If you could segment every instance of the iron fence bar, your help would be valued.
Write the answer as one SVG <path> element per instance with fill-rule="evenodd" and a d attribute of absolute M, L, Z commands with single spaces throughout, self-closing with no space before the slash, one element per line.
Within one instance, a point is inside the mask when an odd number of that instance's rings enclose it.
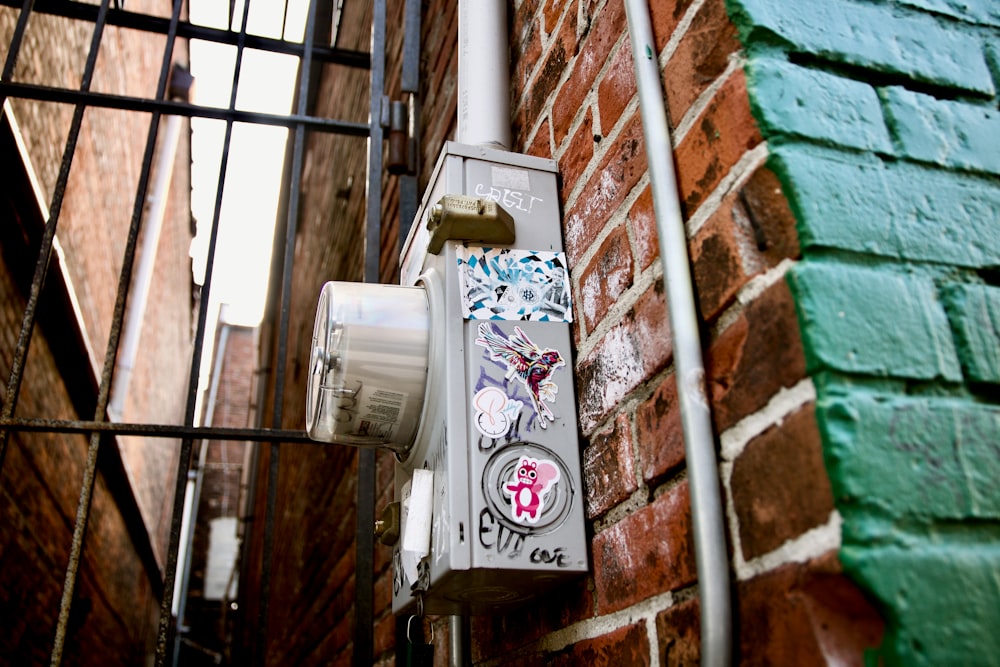
<path fill-rule="evenodd" d="M 132 97 L 102 93 L 86 92 L 33 84 L 13 83 L 0 83 L 0 95 L 33 100 L 74 104 L 83 104 L 94 107 L 192 117 L 286 127 L 290 129 L 302 125 L 316 131 L 366 138 L 370 132 L 367 123 L 348 122 L 303 115 L 282 115 L 204 106 L 174 101 Z"/>
<path fill-rule="evenodd" d="M 283 418 L 283 391 L 286 373 L 291 304 L 292 274 L 300 201 L 301 179 L 305 149 L 305 126 L 300 124 L 295 127 L 290 170 L 291 178 L 283 254 L 277 353 L 274 379 L 275 395 L 272 411 L 272 425 L 280 428 Z M 276 511 L 278 479 L 280 468 L 280 442 L 272 442 L 269 449 L 261 578 L 260 599 L 256 639 L 259 647 L 252 657 L 253 664 L 265 664 L 266 658 Z M 315 39 L 318 0 L 310 0 L 305 27 L 305 48 L 299 71 L 299 87 L 296 97 L 298 115 L 305 116 L 309 102 L 313 46 Z"/>
<path fill-rule="evenodd" d="M 169 19 L 117 9 L 109 9 L 106 21 L 107 25 L 166 35 L 169 29 Z M 98 6 L 81 2 L 50 0 L 34 0 L 34 12 L 90 22 L 96 21 Z M 369 53 L 314 44 L 312 48 L 314 61 L 356 68 L 365 69 L 369 68 Z M 177 28 L 177 37 L 200 40 L 235 46 L 241 35 L 236 31 L 207 27 L 180 21 Z M 246 48 L 302 57 L 306 48 L 302 43 L 246 34 L 243 38 Z M 0 0 L 0 6 L 19 7 L 17 0 Z"/>
<path fill-rule="evenodd" d="M 18 402 L 26 360 L 37 316 L 39 298 L 49 269 L 55 236 L 70 171 L 82 125 L 84 105 L 78 104 L 75 108 L 52 197 L 48 219 L 39 246 L 38 257 L 20 329 L 11 361 L 11 368 L 3 404 L 0 410 L 0 418 L 7 419 L 13 416 Z M 102 0 L 80 86 L 81 90 L 89 90 L 92 81 L 107 11 L 107 0 Z M 10 433 L 0 430 L 0 471 L 3 467 Z"/>
<path fill-rule="evenodd" d="M 24 0 L 19 13 L 18 20 L 11 38 L 7 56 L 0 81 L 5 82 L 9 81 L 12 77 L 20 51 L 20 48 L 32 9 L 35 0 Z M 1 105 L 4 98 L 0 98 Z M 16 7 L 16 2 L 11 4 Z"/>
<path fill-rule="evenodd" d="M 112 321 L 95 411 L 95 421 L 101 421 L 105 417 L 128 292 L 148 183 L 148 177 L 153 158 L 160 115 L 155 112 L 151 119 L 130 227 L 121 269 Z M 90 440 L 84 477 L 81 488 L 59 613 L 51 661 L 52 667 L 59 667 L 66 640 L 66 633 L 92 502 L 98 457 L 102 438 L 100 433 L 92 433 Z M 105 24 L 105 19 L 108 9 L 108 0 L 103 0 L 98 21 L 95 25 L 94 35 L 81 89 L 89 89 Z M 172 34 L 167 41 L 156 94 L 162 100 L 166 90 L 172 57 L 173 39 Z M 182 0 L 176 0 L 173 12 L 174 19 L 179 18 Z M 77 105 L 74 118 L 82 118 L 85 106 Z"/>
<path fill-rule="evenodd" d="M 214 270 L 214 264 L 234 120 L 227 119 L 219 170 L 211 228 L 207 253 L 204 280 L 201 291 L 199 311 L 188 382 L 188 393 L 185 412 L 185 426 L 194 427 L 200 373 Z M 164 667 L 170 652 L 169 638 L 171 627 L 174 586 L 176 578 L 184 508 L 184 500 L 193 447 L 193 438 L 183 438 L 176 477 L 165 572 L 164 591 L 161 603 L 155 660 L 156 667 Z M 235 110 L 239 81 L 242 65 L 250 2 L 247 0 L 244 5 L 228 107 L 230 112 Z M 172 656 L 176 665 L 178 645 L 174 644 Z M 183 618 L 177 618 L 178 624 L 182 622 Z"/>
<path fill-rule="evenodd" d="M 352 661 L 356 667 L 368 667 L 373 663 L 374 641 L 374 540 L 376 481 L 376 457 L 374 449 L 366 448 L 358 451 L 358 481 L 357 486 L 355 584 L 355 632 Z M 380 280 L 381 214 L 382 203 L 383 149 L 382 109 L 384 92 L 386 9 L 385 0 L 374 0 L 371 51 L 369 118 L 370 134 L 368 145 L 368 171 L 366 189 L 365 281 L 377 284 Z"/>
<path fill-rule="evenodd" d="M 193 440 L 216 440 L 241 441 L 315 443 L 303 431 L 293 430 L 216 427 L 202 427 L 182 425 L 110 422 L 104 421 L 65 420 L 49 419 L 14 419 L 0 420 L 0 427 L 15 432 L 43 432 L 77 434 L 90 434 L 96 432 L 124 436 L 138 436 L 160 438 L 189 438 Z"/>

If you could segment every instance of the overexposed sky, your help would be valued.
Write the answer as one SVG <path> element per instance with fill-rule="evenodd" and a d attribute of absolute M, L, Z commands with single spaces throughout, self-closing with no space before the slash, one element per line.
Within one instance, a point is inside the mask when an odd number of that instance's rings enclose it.
<path fill-rule="evenodd" d="M 244 123 L 233 127 L 223 196 L 208 317 L 211 321 L 220 303 L 228 303 L 227 320 L 233 324 L 257 325 L 262 315 L 270 263 L 273 234 L 287 132 L 286 128 Z M 198 224 L 198 232 L 191 249 L 196 283 L 203 284 L 204 266 L 215 205 L 225 131 L 225 121 L 192 118 L 192 212 Z M 296 57 L 245 49 L 235 107 L 242 110 L 288 115 L 299 61 Z M 229 107 L 237 51 L 235 47 L 194 40 L 190 43 L 191 68 L 196 81 L 194 103 L 207 106 Z M 286 40 L 302 41 L 305 3 L 293 0 L 286 20 L 284 0 L 251 0 L 247 32 L 280 39 L 284 22 Z M 190 0 L 191 22 L 225 30 L 228 19 L 229 0 Z M 239 30 L 243 9 L 242 0 L 236 0 L 233 29 Z"/>

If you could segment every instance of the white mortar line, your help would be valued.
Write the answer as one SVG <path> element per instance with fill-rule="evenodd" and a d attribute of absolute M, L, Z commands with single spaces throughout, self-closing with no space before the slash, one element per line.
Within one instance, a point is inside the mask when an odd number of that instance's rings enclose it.
<path fill-rule="evenodd" d="M 735 301 L 728 309 L 721 314 L 713 327 L 713 340 L 717 334 L 726 330 L 742 313 L 746 306 L 756 299 L 767 289 L 784 278 L 790 268 L 795 265 L 797 261 L 786 258 L 777 265 L 766 272 L 755 276 L 744 285 L 737 294 Z"/>
<path fill-rule="evenodd" d="M 806 378 L 789 388 L 781 388 L 761 410 L 739 421 L 720 436 L 721 460 L 732 462 L 742 453 L 747 443 L 773 426 L 780 425 L 786 417 L 808 403 L 815 401 L 816 392 L 811 378 Z"/>
<path fill-rule="evenodd" d="M 838 511 L 833 510 L 826 524 L 814 528 L 795 538 L 789 540 L 773 551 L 758 557 L 748 562 L 744 561 L 740 552 L 736 552 L 734 567 L 739 582 L 746 580 L 789 563 L 801 563 L 821 556 L 831 551 L 839 550 L 841 543 L 841 534 L 842 518 Z"/>

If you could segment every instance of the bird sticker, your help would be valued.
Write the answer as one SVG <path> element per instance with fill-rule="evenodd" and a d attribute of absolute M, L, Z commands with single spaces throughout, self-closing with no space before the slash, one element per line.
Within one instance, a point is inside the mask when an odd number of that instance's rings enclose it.
<path fill-rule="evenodd" d="M 549 493 L 561 476 L 559 469 L 554 462 L 544 459 L 540 460 L 525 456 L 519 462 L 517 469 L 510 482 L 504 485 L 504 493 L 510 497 L 512 518 L 517 522 L 537 523 L 542 514 Z"/>
<path fill-rule="evenodd" d="M 476 344 L 486 348 L 491 360 L 500 362 L 507 367 L 506 379 L 511 379 L 516 376 L 523 384 L 527 390 L 536 412 L 538 424 L 543 428 L 547 428 L 547 421 L 554 421 L 554 416 L 547 403 L 554 402 L 559 387 L 550 379 L 555 370 L 567 363 L 558 351 L 548 348 L 542 349 L 529 338 L 520 327 L 515 326 L 513 334 L 507 337 L 499 327 L 491 322 L 481 322 L 478 328 L 479 337 L 475 340 Z"/>

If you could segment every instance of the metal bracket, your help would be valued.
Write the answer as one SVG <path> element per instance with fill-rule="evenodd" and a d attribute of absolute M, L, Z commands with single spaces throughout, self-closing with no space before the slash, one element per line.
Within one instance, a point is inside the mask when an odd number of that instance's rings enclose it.
<path fill-rule="evenodd" d="M 494 201 L 462 195 L 444 195 L 432 209 L 428 217 L 426 227 L 431 232 L 427 250 L 432 254 L 439 254 L 445 240 L 454 240 L 503 245 L 513 244 L 515 240 L 514 223 L 512 216 Z"/>

